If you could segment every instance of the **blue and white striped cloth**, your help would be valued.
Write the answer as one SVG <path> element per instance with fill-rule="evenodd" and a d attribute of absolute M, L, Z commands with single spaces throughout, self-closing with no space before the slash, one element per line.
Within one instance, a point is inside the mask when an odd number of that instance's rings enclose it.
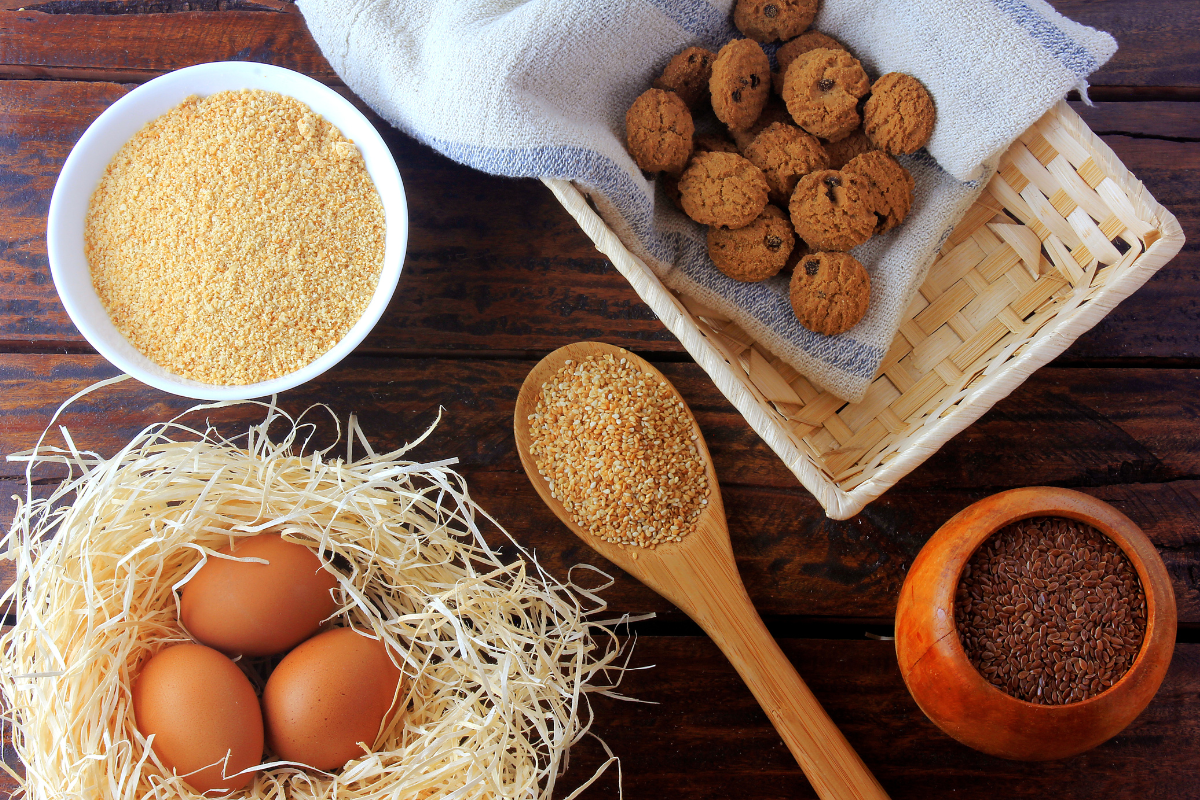
<path fill-rule="evenodd" d="M 730 0 L 301 0 L 299 6 L 324 55 L 350 88 L 396 127 L 457 161 L 492 174 L 570 179 L 591 195 L 602 215 L 630 250 L 643 259 L 666 285 L 722 312 L 810 380 L 852 401 L 861 398 L 887 351 L 901 319 L 942 242 L 990 177 L 994 157 L 1060 98 L 1111 57 L 1117 46 L 1111 37 L 1063 18 L 1041 0 L 824 0 L 815 27 L 844 42 L 873 76 L 895 70 L 915 75 L 931 90 L 938 108 L 938 122 L 927 151 L 903 160 L 917 182 L 914 206 L 905 224 L 853 251 L 872 276 L 872 294 L 869 312 L 855 328 L 835 338 L 807 332 L 792 316 L 784 278 L 744 285 L 722 276 L 707 258 L 704 229 L 679 213 L 638 169 L 624 149 L 624 112 L 678 50 L 695 44 L 714 50 L 738 34 L 731 24 Z"/>

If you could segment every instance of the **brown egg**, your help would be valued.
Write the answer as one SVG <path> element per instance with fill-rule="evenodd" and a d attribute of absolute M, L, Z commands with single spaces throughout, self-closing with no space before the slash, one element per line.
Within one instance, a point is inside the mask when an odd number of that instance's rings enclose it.
<path fill-rule="evenodd" d="M 270 676 L 263 694 L 262 703 L 269 747 L 277 758 L 301 763 L 326 771 L 336 771 L 351 759 L 365 755 L 360 743 L 371 749 L 392 705 L 394 696 L 398 707 L 402 699 L 398 690 L 402 672 L 389 660 L 385 643 L 362 635 L 349 628 L 336 628 L 309 639 L 286 656 Z"/>
<path fill-rule="evenodd" d="M 218 789 L 222 793 L 242 788 L 252 781 L 258 771 L 236 774 L 261 762 L 264 738 L 263 720 L 258 699 L 249 680 L 229 658 L 214 649 L 196 644 L 180 644 L 162 650 L 145 664 L 133 683 L 132 690 L 135 725 L 144 736 L 155 735 L 151 748 L 165 766 L 180 776 L 199 794 Z M 228 755 L 227 766 L 219 763 Z"/>
<path fill-rule="evenodd" d="M 240 562 L 212 557 L 183 588 L 180 606 L 182 622 L 194 638 L 229 655 L 263 656 L 284 652 L 317 632 L 322 621 L 336 611 L 337 604 L 331 592 L 337 585 L 337 577 L 324 567 L 314 551 L 301 545 L 284 541 L 278 533 L 266 533 L 236 541 L 234 549 L 222 548 L 219 553 L 266 559 L 269 563 Z"/>

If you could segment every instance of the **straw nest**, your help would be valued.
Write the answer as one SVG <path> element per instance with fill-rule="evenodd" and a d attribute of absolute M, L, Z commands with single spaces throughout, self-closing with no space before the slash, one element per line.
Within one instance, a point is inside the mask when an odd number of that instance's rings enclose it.
<path fill-rule="evenodd" d="M 27 460 L 30 483 L 6 540 L 8 558 L 16 563 L 16 581 L 5 597 L 17 623 L 0 641 L 0 680 L 16 750 L 26 767 L 23 789 L 28 798 L 135 798 L 198 797 L 181 779 L 166 772 L 134 725 L 129 684 L 141 664 L 166 645 L 188 639 L 177 618 L 179 590 L 216 549 L 269 529 L 314 546 L 338 571 L 341 608 L 334 619 L 383 638 L 409 680 L 406 713 L 364 755 L 333 775 L 280 762 L 267 763 L 252 785 L 234 795 L 252 798 L 549 798 L 565 765 L 568 748 L 585 734 L 591 720 L 587 692 L 613 693 L 620 647 L 610 623 L 594 621 L 603 604 L 593 593 L 552 579 L 518 545 L 516 558 L 502 558 L 484 541 L 483 514 L 448 461 L 419 464 L 400 458 L 410 448 L 376 455 L 351 417 L 346 458 L 332 458 L 328 450 L 303 453 L 312 428 L 268 405 L 265 420 L 235 440 L 175 420 L 148 428 L 111 459 L 77 449 L 64 427 L 65 447 L 38 446 L 13 458 Z M 46 498 L 35 497 L 32 469 L 46 463 L 68 465 L 69 477 Z M 268 437 L 268 428 L 286 429 L 281 439 Z"/>

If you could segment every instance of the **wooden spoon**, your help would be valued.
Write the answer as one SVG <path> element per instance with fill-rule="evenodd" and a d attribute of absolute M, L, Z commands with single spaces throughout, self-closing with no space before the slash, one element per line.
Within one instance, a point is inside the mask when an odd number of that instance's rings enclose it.
<path fill-rule="evenodd" d="M 680 541 L 652 549 L 608 543 L 582 529 L 550 491 L 530 453 L 531 437 L 529 417 L 534 411 L 543 385 L 569 360 L 584 361 L 588 356 L 609 354 L 625 359 L 662 380 L 683 403 L 674 387 L 651 364 L 623 349 L 600 342 L 581 342 L 557 349 L 537 364 L 524 381 L 516 404 L 514 424 L 516 443 L 524 469 L 544 501 L 571 531 L 603 556 L 683 610 L 705 630 L 738 671 L 782 737 L 820 797 L 826 800 L 888 799 L 884 791 L 810 691 L 767 630 L 753 606 L 737 572 L 715 471 L 701 431 L 688 408 L 699 453 L 705 465 L 711 495 L 694 531 Z"/>

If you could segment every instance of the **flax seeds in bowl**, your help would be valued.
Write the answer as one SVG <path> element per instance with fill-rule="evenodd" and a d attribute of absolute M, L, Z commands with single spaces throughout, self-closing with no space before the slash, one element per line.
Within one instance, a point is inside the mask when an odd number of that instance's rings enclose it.
<path fill-rule="evenodd" d="M 680 541 L 693 531 L 710 493 L 705 467 L 697 447 L 690 414 L 668 385 L 652 373 L 642 371 L 628 359 L 607 354 L 568 361 L 543 385 L 530 421 L 531 453 L 551 492 L 582 529 L 606 542 L 653 548 L 661 544 Z"/>
<path fill-rule="evenodd" d="M 978 500 L 951 517 L 931 536 L 914 559 L 899 593 L 896 612 L 896 657 L 903 680 L 921 711 L 940 729 L 963 744 L 1000 758 L 1034 761 L 1055 760 L 1082 753 L 1119 733 L 1151 703 L 1171 664 L 1178 618 L 1171 578 L 1154 544 L 1134 521 L 1109 504 L 1090 495 L 1065 488 L 1040 486 L 1011 489 Z"/>
<path fill-rule="evenodd" d="M 1007 525 L 986 539 L 963 569 L 954 599 L 954 617 L 959 638 L 969 661 L 990 684 L 1018 699 L 1037 704 L 1054 705 L 1076 703 L 1096 696 L 1113 686 L 1130 669 L 1141 648 L 1147 625 L 1147 604 L 1142 584 L 1128 557 L 1114 541 L 1087 524 L 1060 517 L 1036 517 Z"/>
<path fill-rule="evenodd" d="M 271 91 L 247 89 L 190 97 L 139 130 L 112 159 L 91 198 L 84 227 L 84 247 L 95 291 L 117 330 L 143 355 L 173 374 L 209 385 L 232 386 L 260 383 L 293 373 L 313 362 L 343 339 L 364 313 L 379 284 L 385 249 L 384 208 L 356 144 L 298 99 Z"/>

